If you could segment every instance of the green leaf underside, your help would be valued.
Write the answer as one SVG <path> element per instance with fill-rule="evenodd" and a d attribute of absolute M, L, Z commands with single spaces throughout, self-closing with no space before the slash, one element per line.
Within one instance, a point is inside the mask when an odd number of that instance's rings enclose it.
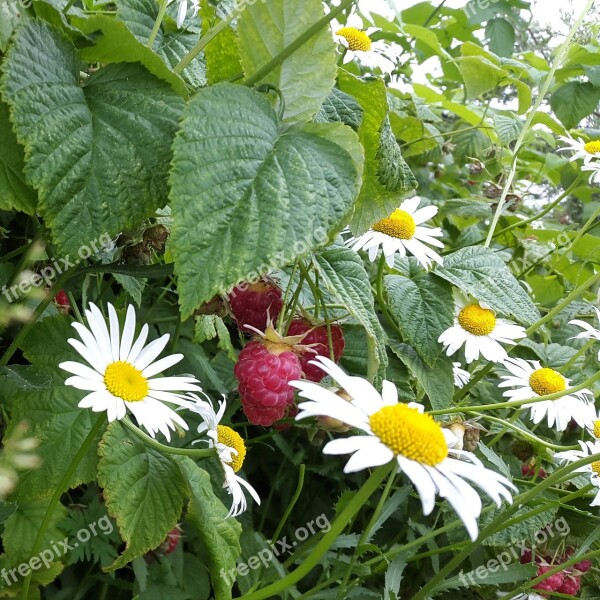
<path fill-rule="evenodd" d="M 170 247 L 175 260 L 175 271 L 178 276 L 182 313 L 187 316 L 200 304 L 254 274 L 282 266 L 310 249 L 324 244 L 342 228 L 349 216 L 358 188 L 361 152 L 356 135 L 350 128 L 337 124 L 294 127 L 281 134 L 274 111 L 264 96 L 247 88 L 230 84 L 219 84 L 203 90 L 189 103 L 174 145 L 174 161 L 171 176 L 171 196 L 174 220 Z"/>
<path fill-rule="evenodd" d="M 183 102 L 165 83 L 158 80 L 137 64 L 110 65 L 93 74 L 82 89 L 78 83 L 80 64 L 73 46 L 56 28 L 39 21 L 28 21 L 17 33 L 6 60 L 2 82 L 4 98 L 11 106 L 17 138 L 26 148 L 27 166 L 25 172 L 29 182 L 39 191 L 40 211 L 52 231 L 52 238 L 62 253 L 73 252 L 98 237 L 98 232 L 113 234 L 138 223 L 166 203 L 166 170 L 171 157 L 170 148 Z"/>
<path fill-rule="evenodd" d="M 361 125 L 364 112 L 359 103 L 351 96 L 334 87 L 331 93 L 326 99 L 318 112 L 315 116 L 315 121 L 322 123 L 329 122 L 341 122 L 357 130 Z"/>
<path fill-rule="evenodd" d="M 260 83 L 269 83 L 276 86 L 283 94 L 286 105 L 284 119 L 291 122 L 307 121 L 315 115 L 334 86 L 336 71 L 336 51 L 329 28 L 323 27 L 280 65 L 274 68 Z M 321 0 L 305 0 L 301 2 L 256 2 L 246 5 L 239 19 L 238 35 L 241 63 L 247 76 L 251 76 L 298 38 L 324 14 Z"/>

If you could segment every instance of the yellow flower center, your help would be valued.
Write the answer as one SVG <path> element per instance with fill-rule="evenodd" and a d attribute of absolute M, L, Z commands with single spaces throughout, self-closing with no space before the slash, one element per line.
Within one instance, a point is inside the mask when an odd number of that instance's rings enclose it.
<path fill-rule="evenodd" d="M 587 153 L 592 154 L 600 153 L 600 140 L 596 140 L 589 142 L 584 145 L 584 149 Z"/>
<path fill-rule="evenodd" d="M 566 382 L 563 376 L 555 370 L 548 368 L 541 368 L 532 373 L 529 379 L 529 385 L 535 393 L 541 396 L 560 392 L 566 389 Z"/>
<path fill-rule="evenodd" d="M 365 32 L 353 27 L 343 27 L 336 32 L 336 35 L 343 37 L 347 41 L 349 50 L 354 51 L 371 51 L 371 40 Z"/>
<path fill-rule="evenodd" d="M 440 425 L 429 415 L 421 414 L 416 408 L 411 408 L 404 404 L 398 404 L 384 407 L 370 416 L 370 425 L 373 432 L 381 441 L 396 454 L 429 466 L 435 466 L 444 460 L 448 454 L 448 447 Z"/>
<path fill-rule="evenodd" d="M 135 402 L 143 400 L 147 395 L 149 391 L 149 385 L 147 379 L 143 376 L 142 372 L 129 363 L 122 361 L 117 361 L 107 365 L 104 375 L 104 382 L 109 392 L 114 396 L 118 397 L 127 402 Z"/>
<path fill-rule="evenodd" d="M 237 451 L 237 454 L 232 453 L 232 460 L 230 464 L 234 472 L 238 472 L 242 468 L 246 454 L 246 448 L 242 437 L 238 433 L 228 426 L 217 425 L 218 442 L 223 444 Z"/>
<path fill-rule="evenodd" d="M 591 467 L 593 472 L 599 475 L 600 475 L 600 461 L 595 461 L 597 462 L 592 463 Z"/>
<path fill-rule="evenodd" d="M 496 318 L 494 312 L 490 309 L 482 308 L 479 304 L 475 303 L 466 306 L 459 312 L 458 319 L 460 326 L 465 330 L 477 336 L 487 336 L 494 330 L 496 323 Z"/>
<path fill-rule="evenodd" d="M 379 221 L 372 226 L 372 230 L 380 232 L 399 239 L 412 239 L 416 229 L 416 225 L 412 216 L 405 211 L 397 209 L 389 216 Z"/>
<path fill-rule="evenodd" d="M 594 423 L 593 433 L 596 438 L 600 439 L 600 420 L 596 420 Z"/>

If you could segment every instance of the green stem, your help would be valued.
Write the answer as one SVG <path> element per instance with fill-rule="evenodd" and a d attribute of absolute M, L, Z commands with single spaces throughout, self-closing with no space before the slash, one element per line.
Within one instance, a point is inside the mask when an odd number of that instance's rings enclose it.
<path fill-rule="evenodd" d="M 386 264 L 384 255 L 382 254 L 379 260 L 376 278 L 376 292 L 377 302 L 385 318 L 402 340 L 402 333 L 396 322 L 389 313 L 384 297 L 383 288 L 383 278 L 385 266 Z"/>
<path fill-rule="evenodd" d="M 30 243 L 26 246 L 26 250 L 21 257 L 14 270 L 10 276 L 6 284 L 6 288 L 10 288 L 19 275 L 25 268 L 37 244 L 41 239 L 45 230 L 43 226 L 40 226 L 35 233 Z"/>
<path fill-rule="evenodd" d="M 76 0 L 69 0 L 65 6 L 62 10 L 63 14 L 67 14 L 69 9 L 75 4 Z"/>
<path fill-rule="evenodd" d="M 167 0 L 161 0 L 160 8 L 151 33 L 146 44 L 147 48 L 152 48 L 157 35 L 159 30 L 167 8 Z"/>
<path fill-rule="evenodd" d="M 366 542 L 370 535 L 371 531 L 377 520 L 389 495 L 397 470 L 397 465 L 395 464 L 388 478 L 388 480 L 373 514 L 367 526 L 362 533 L 360 537 L 351 560 L 347 568 L 342 581 L 338 589 L 336 600 L 343 600 L 346 588 L 354 567 L 358 559 L 358 552 L 362 545 Z"/>
<path fill-rule="evenodd" d="M 448 137 L 460 133 L 476 129 L 494 129 L 493 127 L 484 125 L 477 125 L 446 132 L 441 132 L 435 135 L 423 136 L 415 140 L 401 144 L 399 149 L 402 149 L 416 143 L 431 139 L 435 139 L 441 137 Z"/>
<path fill-rule="evenodd" d="M 137 436 L 150 446 L 157 450 L 167 454 L 189 456 L 189 457 L 202 458 L 215 457 L 217 456 L 215 450 L 210 448 L 204 449 L 174 448 L 160 443 L 145 433 L 131 422 L 128 417 L 125 417 L 119 421 Z"/>
<path fill-rule="evenodd" d="M 391 463 L 377 468 L 348 503 L 331 525 L 331 529 L 324 535 L 308 556 L 295 570 L 279 580 L 259 590 L 242 595 L 239 600 L 263 600 L 277 595 L 295 584 L 308 574 L 343 531 L 350 520 L 364 505 L 390 472 Z"/>
<path fill-rule="evenodd" d="M 591 339 L 583 345 L 559 370 L 562 373 L 566 373 L 571 366 L 595 344 L 596 340 Z"/>
<path fill-rule="evenodd" d="M 205 33 L 198 42 L 181 60 L 173 69 L 176 74 L 181 73 L 189 64 L 207 45 L 213 39 L 223 30 L 240 14 L 244 7 L 242 4 L 242 9 L 233 10 L 230 15 L 229 15 Z"/>
<path fill-rule="evenodd" d="M 538 497 L 546 489 L 566 479 L 570 478 L 577 469 L 592 463 L 600 459 L 600 454 L 594 454 L 568 464 L 556 471 L 532 489 L 513 498 L 513 504 L 499 514 L 480 534 L 476 541 L 470 543 L 431 578 L 427 584 L 418 592 L 414 595 L 412 600 L 424 600 L 429 597 L 430 592 L 457 567 L 487 538 L 492 535 L 499 529 L 503 529 L 508 519 L 524 505 Z"/>
<path fill-rule="evenodd" d="M 265 65 L 245 80 L 245 85 L 251 87 L 260 81 L 274 69 L 281 64 L 292 54 L 318 33 L 342 12 L 354 4 L 357 0 L 343 0 L 339 6 L 335 7 L 327 14 L 317 21 L 302 34 L 287 46 Z"/>
<path fill-rule="evenodd" d="M 81 461 L 87 453 L 94 440 L 106 421 L 106 416 L 103 412 L 95 422 L 69 466 L 63 475 L 47 507 L 45 514 L 34 541 L 30 554 L 32 557 L 37 555 L 41 549 L 44 536 L 49 525 L 55 509 L 59 502 L 62 495 L 67 489 L 74 473 Z M 23 582 L 22 594 L 21 595 L 22 600 L 27 600 L 33 571 L 31 569 Z"/>
<path fill-rule="evenodd" d="M 507 178 L 484 245 L 489 247 L 493 237 L 495 229 L 502 212 L 509 191 L 517 171 L 517 161 L 518 155 L 531 126 L 534 117 L 541 105 L 554 79 L 556 71 L 562 63 L 563 59 L 570 47 L 570 42 L 581 25 L 589 11 L 594 4 L 594 0 L 588 0 L 587 4 L 579 17 L 570 30 L 566 38 L 560 47 L 551 67 L 541 88 L 536 101 L 533 106 L 529 111 L 522 129 L 514 145 L 511 169 Z"/>
<path fill-rule="evenodd" d="M 282 517 L 272 537 L 272 541 L 277 541 L 286 522 L 300 496 L 304 484 L 305 470 L 305 465 L 301 464 L 299 468 L 298 481 L 295 492 Z"/>
<path fill-rule="evenodd" d="M 298 266 L 298 258 L 294 262 L 285 291 L 283 296 L 282 305 L 284 309 L 281 310 L 278 318 L 276 327 L 277 331 L 281 331 L 281 328 L 283 324 L 285 312 L 285 308 L 287 305 L 287 300 L 293 284 L 293 280 Z"/>
<path fill-rule="evenodd" d="M 487 443 L 487 447 L 490 448 L 492 447 L 501 439 L 508 429 L 514 429 L 513 425 L 516 420 L 521 416 L 522 410 L 517 410 L 512 416 L 508 422 L 502 419 L 495 421 L 502 425 L 502 429 L 497 433 L 491 441 Z M 481 416 L 485 418 L 485 415 L 481 415 Z M 491 418 L 490 421 L 494 422 Z"/>

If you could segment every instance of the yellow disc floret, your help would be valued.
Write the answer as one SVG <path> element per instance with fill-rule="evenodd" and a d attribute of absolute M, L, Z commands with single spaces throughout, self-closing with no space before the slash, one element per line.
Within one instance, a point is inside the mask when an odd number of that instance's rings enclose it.
<path fill-rule="evenodd" d="M 143 400 L 147 395 L 149 391 L 149 385 L 147 379 L 143 376 L 142 372 L 128 362 L 122 361 L 117 361 L 107 365 L 104 375 L 104 382 L 109 392 L 114 396 L 128 402 L 135 402 Z"/>
<path fill-rule="evenodd" d="M 600 439 L 600 420 L 596 420 L 594 423 L 593 432 L 594 436 L 598 439 Z"/>
<path fill-rule="evenodd" d="M 230 464 L 234 472 L 238 472 L 243 465 L 246 454 L 246 448 L 242 437 L 230 427 L 222 425 L 217 425 L 218 442 L 227 446 L 235 450 L 237 453 L 232 453 L 232 460 Z"/>
<path fill-rule="evenodd" d="M 592 462 L 591 467 L 593 472 L 599 475 L 600 475 L 600 461 L 597 461 L 593 463 Z"/>
<path fill-rule="evenodd" d="M 421 414 L 416 408 L 411 408 L 404 404 L 398 404 L 384 407 L 370 416 L 370 426 L 374 434 L 389 448 L 396 454 L 429 466 L 435 466 L 444 460 L 448 454 L 448 447 L 440 425 L 429 415 Z"/>
<path fill-rule="evenodd" d="M 408 213 L 400 209 L 396 209 L 390 216 L 383 219 L 374 224 L 372 228 L 375 231 L 380 232 L 395 238 L 409 240 L 413 238 L 416 228 L 416 224 L 412 216 Z"/>
<path fill-rule="evenodd" d="M 343 27 L 336 32 L 336 35 L 343 37 L 346 41 L 348 45 L 348 49 L 352 51 L 371 51 L 371 40 L 365 32 L 353 27 Z"/>
<path fill-rule="evenodd" d="M 459 312 L 458 319 L 460 325 L 463 329 L 476 336 L 484 336 L 488 335 L 494 330 L 496 323 L 496 318 L 494 312 L 490 309 L 482 308 L 479 304 L 475 303 L 466 306 Z"/>
<path fill-rule="evenodd" d="M 600 153 L 600 140 L 595 140 L 590 142 L 589 142 L 584 145 L 584 149 L 587 153 L 592 154 L 596 154 Z"/>
<path fill-rule="evenodd" d="M 541 368 L 532 373 L 529 379 L 529 385 L 535 393 L 541 396 L 563 391 L 566 389 L 566 383 L 565 379 L 561 374 L 554 370 L 549 368 Z"/>

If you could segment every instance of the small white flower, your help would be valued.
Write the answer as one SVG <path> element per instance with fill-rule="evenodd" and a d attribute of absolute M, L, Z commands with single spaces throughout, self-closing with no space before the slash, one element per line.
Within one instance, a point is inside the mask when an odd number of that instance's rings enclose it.
<path fill-rule="evenodd" d="M 144 324 L 134 344 L 136 317 L 133 305 L 128 307 L 123 331 L 120 335 L 117 313 L 111 303 L 107 305 L 109 317 L 110 331 L 106 325 L 105 319 L 96 305 L 90 303 L 90 309 L 85 311 L 89 329 L 77 322 L 71 323 L 83 341 L 68 339 L 69 343 L 91 367 L 74 361 L 62 362 L 59 367 L 75 375 L 65 380 L 66 385 L 91 392 L 79 402 L 78 407 L 90 408 L 95 412 L 106 411 L 109 422 L 123 418 L 128 410 L 133 414 L 140 426 L 145 427 L 153 438 L 159 430 L 170 440 L 170 428 L 175 430 L 175 423 L 188 430 L 187 423 L 165 403 L 188 407 L 192 404 L 178 392 L 202 391 L 194 377 L 165 377 L 151 378 L 176 364 L 183 358 L 183 354 L 174 354 L 155 361 L 166 345 L 170 336 L 166 334 L 145 346 L 149 330 L 148 325 Z"/>
<path fill-rule="evenodd" d="M 585 330 L 581 332 L 574 339 L 589 339 L 600 340 L 600 331 L 585 321 L 576 319 L 570 321 L 569 324 L 580 327 Z M 599 323 L 600 323 L 600 311 L 598 308 L 594 307 Z M 600 350 L 598 356 L 598 360 L 600 360 Z"/>
<path fill-rule="evenodd" d="M 600 440 L 592 441 L 580 441 L 581 451 L 576 450 L 566 451 L 555 454 L 555 458 L 557 458 L 561 464 L 568 462 L 575 462 L 583 458 L 597 454 L 600 454 Z M 577 468 L 575 472 L 588 473 L 592 484 L 599 489 L 597 494 L 590 506 L 600 506 L 600 460 L 599 460 L 585 466 Z"/>
<path fill-rule="evenodd" d="M 589 179 L 589 183 L 595 183 L 600 184 L 600 162 L 595 161 L 587 165 L 582 166 L 581 171 L 591 172 Z"/>
<path fill-rule="evenodd" d="M 470 373 L 467 371 L 461 368 L 461 362 L 453 362 L 453 371 L 454 383 L 455 387 L 462 389 L 470 380 Z"/>
<path fill-rule="evenodd" d="M 567 147 L 559 149 L 558 152 L 567 151 L 576 151 L 571 158 L 571 162 L 581 158 L 584 160 L 584 165 L 588 165 L 595 159 L 600 157 L 600 140 L 594 140 L 586 143 L 582 138 L 575 140 L 574 138 L 567 136 L 559 136 L 559 139 L 569 146 Z"/>
<path fill-rule="evenodd" d="M 500 506 L 503 498 L 511 503 L 512 497 L 507 488 L 516 489 L 506 478 L 488 469 L 470 452 L 455 450 L 449 451 L 446 435 L 439 424 L 429 415 L 423 413 L 423 405 L 399 403 L 397 389 L 390 381 L 384 381 L 380 395 L 366 379 L 349 376 L 333 362 L 320 355 L 313 362 L 334 379 L 350 398 L 349 402 L 332 391 L 315 383 L 303 380 L 289 382 L 299 390 L 299 396 L 309 400 L 298 405 L 299 413 L 296 418 L 327 417 L 340 420 L 366 434 L 331 440 L 323 449 L 324 454 L 352 454 L 344 468 L 346 474 L 396 461 L 400 469 L 413 483 L 420 497 L 424 514 L 431 514 L 435 505 L 436 494 L 448 500 L 464 524 L 471 539 L 476 540 L 478 533 L 477 519 L 482 509 L 482 499 L 467 481 L 474 483 Z M 460 460 L 450 457 L 449 453 L 467 460 Z"/>
<path fill-rule="evenodd" d="M 177 16 L 177 27 L 181 28 L 187 16 L 188 8 L 188 0 L 178 0 L 179 4 Z M 191 17 L 194 18 L 198 14 L 199 6 L 199 0 L 190 0 L 193 9 Z M 174 0 L 169 0 L 169 3 L 173 1 Z"/>
<path fill-rule="evenodd" d="M 500 377 L 504 380 L 498 387 L 511 387 L 515 388 L 504 392 L 504 396 L 516 401 L 529 399 L 564 391 L 570 386 L 570 381 L 555 370 L 548 368 L 543 368 L 539 361 L 528 361 L 518 358 L 506 358 L 503 364 L 512 375 Z M 531 408 L 531 418 L 535 424 L 540 423 L 546 416 L 549 427 L 555 427 L 559 431 L 564 431 L 572 418 L 582 427 L 592 425 L 595 415 L 593 393 L 586 388 L 554 400 L 541 401 L 522 405 L 522 408 Z"/>
<path fill-rule="evenodd" d="M 438 210 L 436 206 L 426 206 L 419 209 L 420 197 L 416 196 L 403 202 L 398 209 L 389 216 L 375 223 L 370 230 L 358 237 L 353 237 L 346 241 L 346 245 L 351 246 L 354 251 L 363 250 L 368 251 L 369 259 L 373 262 L 376 258 L 380 245 L 389 268 L 394 268 L 394 258 L 397 252 L 402 258 L 411 253 L 427 270 L 434 260 L 437 264 L 443 265 L 443 258 L 425 244 L 433 245 L 443 249 L 443 243 L 434 238 L 442 237 L 443 233 L 440 227 L 432 228 L 421 225 L 437 214 Z"/>
<path fill-rule="evenodd" d="M 236 474 L 242 467 L 246 456 L 246 446 L 241 436 L 231 428 L 220 424 L 226 407 L 225 401 L 219 401 L 219 411 L 216 413 L 211 403 L 201 399 L 195 394 L 188 395 L 193 402 L 191 410 L 199 414 L 204 422 L 198 426 L 198 433 L 207 434 L 209 447 L 215 448 L 225 473 L 225 480 L 223 486 L 232 497 L 232 504 L 228 516 L 237 516 L 245 511 L 248 506 L 242 486 L 247 490 L 259 506 L 260 499 L 257 493 L 250 484 Z"/>
<path fill-rule="evenodd" d="M 440 335 L 438 341 L 444 345 L 448 356 L 454 355 L 464 344 L 465 348 L 465 359 L 468 365 L 478 358 L 480 354 L 486 359 L 493 362 L 499 362 L 508 357 L 506 351 L 499 343 L 514 344 L 516 340 L 525 337 L 526 333 L 524 328 L 505 319 L 497 318 L 493 310 L 485 303 L 469 299 L 455 289 L 454 295 L 455 303 L 455 314 L 454 324 Z"/>
<path fill-rule="evenodd" d="M 336 41 L 344 46 L 346 50 L 343 61 L 346 64 L 356 59 L 370 69 L 379 69 L 385 73 L 392 73 L 396 66 L 395 61 L 400 53 L 393 44 L 386 44 L 383 40 L 372 41 L 370 36 L 380 29 L 372 27 L 363 31 L 363 21 L 358 15 L 353 14 L 348 19 L 345 25 L 341 25 L 335 18 L 330 24 Z"/>

